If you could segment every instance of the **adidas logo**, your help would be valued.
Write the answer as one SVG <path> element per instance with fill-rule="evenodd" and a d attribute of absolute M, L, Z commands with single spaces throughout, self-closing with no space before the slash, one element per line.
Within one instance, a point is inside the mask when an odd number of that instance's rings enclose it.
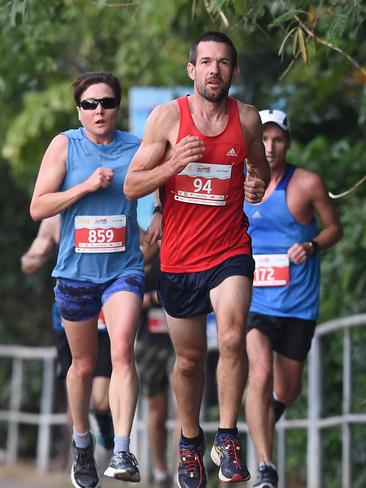
<path fill-rule="evenodd" d="M 226 154 L 226 156 L 236 157 L 237 155 L 237 154 L 234 148 L 231 148 Z"/>
<path fill-rule="evenodd" d="M 262 214 L 261 214 L 258 210 L 254 212 L 252 216 L 253 219 L 256 219 L 263 218 Z"/>

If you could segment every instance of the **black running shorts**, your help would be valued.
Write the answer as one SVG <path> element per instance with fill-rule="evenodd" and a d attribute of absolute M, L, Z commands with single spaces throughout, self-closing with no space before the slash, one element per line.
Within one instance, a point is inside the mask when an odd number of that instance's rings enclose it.
<path fill-rule="evenodd" d="M 255 264 L 252 256 L 243 254 L 232 257 L 212 268 L 201 272 L 183 273 L 173 273 L 161 272 L 159 277 L 158 292 L 159 300 L 168 314 L 177 318 L 187 318 L 210 313 L 212 310 L 209 294 L 210 290 L 216 287 L 225 279 L 231 276 L 245 276 L 252 280 L 254 271 Z"/>
<path fill-rule="evenodd" d="M 260 331 L 271 340 L 273 350 L 286 357 L 300 362 L 304 362 L 310 349 L 312 338 L 314 334 L 316 324 L 316 320 L 310 320 L 288 317 L 279 317 L 263 315 L 255 312 L 249 312 L 247 320 L 247 332 L 254 328 Z"/>

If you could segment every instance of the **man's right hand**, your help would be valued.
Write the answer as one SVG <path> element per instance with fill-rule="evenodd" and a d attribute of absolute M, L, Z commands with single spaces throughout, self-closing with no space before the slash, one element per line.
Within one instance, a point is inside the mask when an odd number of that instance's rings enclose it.
<path fill-rule="evenodd" d="M 204 142 L 197 137 L 188 135 L 176 144 L 173 148 L 170 156 L 167 162 L 172 170 L 172 175 L 178 174 L 191 162 L 195 162 L 202 159 L 205 148 Z"/>

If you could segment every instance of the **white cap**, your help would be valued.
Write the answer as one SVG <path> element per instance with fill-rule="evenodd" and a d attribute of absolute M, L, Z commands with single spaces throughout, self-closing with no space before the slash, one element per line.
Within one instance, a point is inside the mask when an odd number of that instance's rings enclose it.
<path fill-rule="evenodd" d="M 263 125 L 267 123 L 274 123 L 278 125 L 281 129 L 287 132 L 290 132 L 290 123 L 288 118 L 286 114 L 283 112 L 279 110 L 275 109 L 269 109 L 271 110 L 263 110 L 259 112 L 261 119 Z"/>

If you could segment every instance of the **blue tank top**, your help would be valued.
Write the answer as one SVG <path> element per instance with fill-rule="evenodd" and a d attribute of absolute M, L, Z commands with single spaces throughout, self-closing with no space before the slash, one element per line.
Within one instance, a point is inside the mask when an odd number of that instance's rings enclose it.
<path fill-rule="evenodd" d="M 297 166 L 288 164 L 285 174 L 269 198 L 260 204 L 254 204 L 244 203 L 244 210 L 249 220 L 249 227 L 248 232 L 252 239 L 253 254 L 287 254 L 288 249 L 294 244 L 312 240 L 317 234 L 316 219 L 309 225 L 300 224 L 289 211 L 286 199 L 286 187 Z M 290 280 L 288 286 L 273 286 L 253 287 L 253 296 L 250 311 L 272 316 L 287 317 L 293 317 L 314 320 L 318 317 L 319 303 L 320 273 L 319 255 L 314 255 L 301 264 L 295 264 L 290 261 Z"/>
<path fill-rule="evenodd" d="M 66 175 L 58 191 L 64 191 L 84 181 L 99 167 L 107 167 L 113 169 L 114 177 L 109 187 L 86 195 L 70 207 L 61 213 L 61 231 L 58 258 L 52 276 L 96 283 L 103 283 L 132 273 L 143 275 L 143 257 L 140 248 L 140 235 L 137 220 L 137 201 L 128 201 L 124 196 L 122 188 L 128 167 L 139 145 L 139 141 L 134 135 L 116 130 L 114 140 L 106 145 L 95 144 L 86 137 L 84 128 L 67 130 L 63 134 L 68 137 L 68 150 L 66 166 Z M 75 216 L 120 216 L 125 214 L 126 220 L 126 240 L 125 251 L 100 253 L 80 252 L 75 252 Z"/>

